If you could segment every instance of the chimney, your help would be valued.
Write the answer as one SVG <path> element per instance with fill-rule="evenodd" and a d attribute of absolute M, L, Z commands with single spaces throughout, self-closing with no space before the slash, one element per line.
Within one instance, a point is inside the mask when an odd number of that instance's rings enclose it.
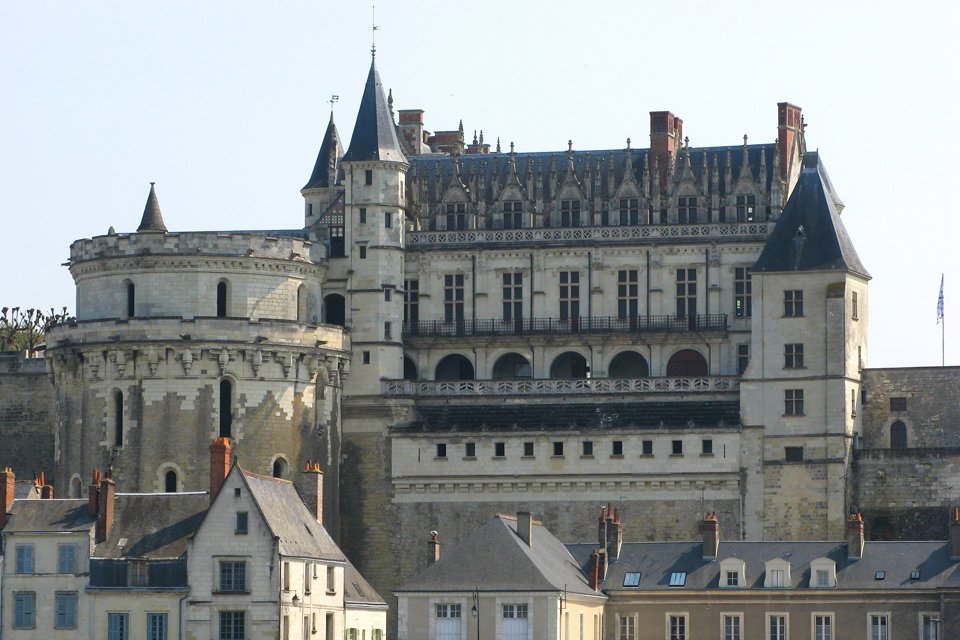
<path fill-rule="evenodd" d="M 704 559 L 717 557 L 720 543 L 720 526 L 716 512 L 708 512 L 701 523 L 700 528 L 702 535 L 702 553 Z"/>
<path fill-rule="evenodd" d="M 437 531 L 430 531 L 430 538 L 428 542 L 429 553 L 428 560 L 428 565 L 435 563 L 440 559 L 440 544 Z"/>
<path fill-rule="evenodd" d="M 601 507 L 601 511 L 598 520 L 598 543 L 601 549 L 606 549 L 607 547 L 609 536 L 609 529 L 607 516 L 612 510 L 612 506 L 609 502 L 605 507 Z"/>
<path fill-rule="evenodd" d="M 801 108 L 786 102 L 778 103 L 778 127 L 779 157 L 775 160 L 779 163 L 780 177 L 789 183 L 791 177 L 789 173 L 789 165 L 793 149 L 798 143 L 798 136 L 802 136 L 802 127 Z"/>
<path fill-rule="evenodd" d="M 210 502 L 212 503 L 229 472 L 231 460 L 231 444 L 229 438 L 225 437 L 221 437 L 214 440 L 209 448 L 210 458 L 209 492 L 210 496 Z"/>
<path fill-rule="evenodd" d="M 659 180 L 662 190 L 666 185 L 666 179 L 671 161 L 674 157 L 680 142 L 683 138 L 682 127 L 682 120 L 668 111 L 650 112 L 650 151 L 652 156 L 660 160 L 660 173 Z M 651 167 L 654 164 L 651 158 Z"/>
<path fill-rule="evenodd" d="M 39 476 L 35 480 L 35 485 L 36 489 L 39 494 L 41 499 L 53 499 L 54 496 L 53 487 L 45 482 L 45 472 L 40 472 Z"/>
<path fill-rule="evenodd" d="M 623 536 L 623 529 L 618 508 L 613 508 L 612 513 L 608 512 L 606 520 L 607 528 L 607 533 L 606 556 L 610 562 L 618 560 L 622 546 Z"/>
<path fill-rule="evenodd" d="M 847 535 L 848 559 L 862 559 L 864 550 L 864 525 L 862 515 L 858 512 L 850 514 L 847 524 Z"/>
<path fill-rule="evenodd" d="M 952 507 L 950 511 L 949 534 L 949 547 L 950 557 L 954 559 L 960 558 L 960 507 Z"/>
<path fill-rule="evenodd" d="M 531 512 L 517 512 L 517 532 L 520 537 L 528 546 L 532 546 L 532 530 L 533 522 Z"/>
<path fill-rule="evenodd" d="M 310 513 L 314 516 L 318 523 L 323 524 L 323 474 L 319 462 L 307 461 L 305 467 L 296 480 L 296 487 L 298 494 Z"/>
<path fill-rule="evenodd" d="M 8 517 L 8 513 L 12 507 L 15 499 L 15 475 L 10 467 L 5 467 L 0 473 L 0 531 L 4 528 L 7 522 Z"/>
<path fill-rule="evenodd" d="M 112 471 L 108 470 L 107 475 L 101 481 L 99 489 L 98 510 L 95 537 L 95 543 L 102 543 L 108 540 L 113 525 L 114 515 L 114 499 L 116 490 L 116 486 L 112 478 Z"/>
<path fill-rule="evenodd" d="M 590 572 L 589 576 L 591 588 L 596 591 L 599 587 L 600 578 L 601 550 L 595 549 L 592 554 L 592 562 L 590 568 Z"/>
<path fill-rule="evenodd" d="M 98 469 L 94 469 L 92 473 L 92 478 L 91 483 L 88 488 L 88 513 L 94 516 L 98 514 L 98 505 L 100 477 L 100 473 Z"/>
<path fill-rule="evenodd" d="M 419 109 L 408 109 L 406 110 L 398 110 L 398 127 L 401 141 L 405 142 L 404 149 L 409 155 L 417 155 L 424 141 L 424 111 Z"/>

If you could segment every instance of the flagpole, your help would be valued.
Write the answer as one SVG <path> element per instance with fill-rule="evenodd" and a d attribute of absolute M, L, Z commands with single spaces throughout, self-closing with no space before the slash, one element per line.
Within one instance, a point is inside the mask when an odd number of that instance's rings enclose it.
<path fill-rule="evenodd" d="M 945 368 L 945 334 L 944 283 L 944 275 L 942 272 L 941 277 L 941 285 L 938 299 L 937 320 L 941 325 L 941 353 L 942 359 L 941 366 Z"/>

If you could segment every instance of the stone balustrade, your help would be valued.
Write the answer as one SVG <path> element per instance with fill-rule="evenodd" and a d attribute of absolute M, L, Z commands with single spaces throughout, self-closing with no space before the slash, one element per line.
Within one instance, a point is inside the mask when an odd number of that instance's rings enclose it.
<path fill-rule="evenodd" d="M 447 396 L 467 397 L 474 396 L 561 395 L 639 393 L 714 393 L 733 392 L 739 390 L 739 379 L 735 376 L 710 376 L 706 377 L 654 377 L 631 379 L 597 378 L 589 379 L 520 379 L 498 380 L 424 381 L 402 380 L 386 380 L 381 383 L 381 392 L 387 396 L 414 396 L 418 397 Z"/>

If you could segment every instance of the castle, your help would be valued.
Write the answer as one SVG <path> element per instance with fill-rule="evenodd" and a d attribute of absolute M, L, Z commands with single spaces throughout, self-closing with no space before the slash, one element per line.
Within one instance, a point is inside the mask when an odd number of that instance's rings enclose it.
<path fill-rule="evenodd" d="M 704 511 L 717 512 L 734 539 L 841 539 L 850 507 L 888 518 L 891 536 L 901 509 L 928 508 L 911 526 L 928 534 L 955 483 L 930 458 L 960 460 L 947 428 L 957 412 L 948 403 L 926 416 L 917 400 L 956 386 L 956 369 L 868 371 L 867 366 L 868 276 L 841 221 L 842 204 L 817 153 L 807 150 L 800 107 L 777 104 L 776 142 L 693 149 L 683 134 L 683 120 L 664 110 L 650 113 L 650 147 L 584 151 L 524 152 L 467 139 L 463 130 L 428 132 L 422 110 L 395 110 L 372 63 L 351 139 L 344 151 L 332 114 L 312 174 L 303 189 L 305 225 L 291 230 L 170 232 L 152 185 L 138 230 L 75 241 L 68 265 L 77 287 L 76 319 L 50 329 L 45 355 L 52 388 L 35 397 L 50 409 L 36 419 L 54 433 L 57 493 L 80 498 L 90 469 L 110 467 L 129 491 L 195 491 L 208 485 L 207 442 L 228 436 L 245 469 L 292 479 L 308 460 L 319 460 L 325 475 L 325 524 L 377 590 L 384 594 L 425 565 L 422 543 L 432 528 L 455 540 L 496 512 L 533 511 L 557 535 L 567 541 L 592 537 L 584 528 L 600 503 L 614 500 L 640 540 L 690 539 Z M 899 476 L 932 483 L 920 497 L 910 497 L 894 480 Z M 16 374 L 0 375 L 0 403 L 15 404 Z"/>

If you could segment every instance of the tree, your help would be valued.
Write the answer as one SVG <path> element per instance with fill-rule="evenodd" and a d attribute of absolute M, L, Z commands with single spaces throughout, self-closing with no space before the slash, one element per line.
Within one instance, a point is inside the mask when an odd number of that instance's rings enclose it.
<path fill-rule="evenodd" d="M 3 307 L 0 311 L 0 351 L 24 351 L 29 356 L 35 355 L 36 348 L 43 342 L 46 331 L 53 325 L 67 321 L 69 317 L 66 306 L 59 312 L 51 308 L 47 315 L 37 309 L 22 310 L 18 307 L 11 308 Z"/>

